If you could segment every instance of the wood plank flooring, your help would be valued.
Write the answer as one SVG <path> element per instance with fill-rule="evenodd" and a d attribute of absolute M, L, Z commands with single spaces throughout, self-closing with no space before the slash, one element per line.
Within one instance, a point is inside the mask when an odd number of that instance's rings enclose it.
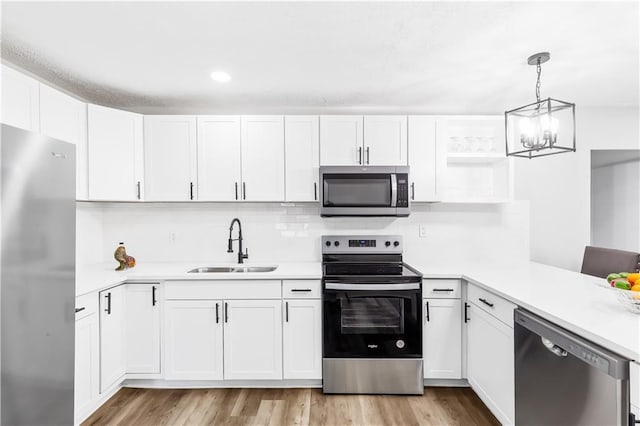
<path fill-rule="evenodd" d="M 148 389 L 124 388 L 119 391 L 87 420 L 82 425 L 295 425 L 324 425 L 328 426 L 349 425 L 500 425 L 470 388 L 425 388 L 424 396 L 348 395 L 324 395 L 321 389 L 298 388 L 290 389 L 230 388 L 226 389 Z"/>

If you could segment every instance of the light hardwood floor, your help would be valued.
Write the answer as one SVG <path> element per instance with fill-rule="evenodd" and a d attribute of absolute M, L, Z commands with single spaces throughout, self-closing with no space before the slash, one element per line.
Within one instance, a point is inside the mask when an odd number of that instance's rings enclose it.
<path fill-rule="evenodd" d="M 350 425 L 500 425 L 470 388 L 425 388 L 424 396 L 336 395 L 324 395 L 320 389 L 147 389 L 123 388 L 89 418 L 82 425 L 269 425 L 325 425 L 329 426 Z"/>

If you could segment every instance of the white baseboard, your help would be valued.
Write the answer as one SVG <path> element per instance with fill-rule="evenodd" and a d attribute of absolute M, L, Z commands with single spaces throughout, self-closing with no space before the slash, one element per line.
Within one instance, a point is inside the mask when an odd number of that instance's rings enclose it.
<path fill-rule="evenodd" d="M 322 387 L 322 379 L 312 380 L 293 379 L 287 380 L 222 380 L 218 381 L 212 380 L 203 381 L 195 380 L 175 380 L 153 379 L 135 379 L 127 378 L 121 386 L 126 387 L 153 388 L 187 389 L 210 388 L 318 388 Z"/>
<path fill-rule="evenodd" d="M 470 387 L 469 382 L 465 379 L 424 379 L 424 386 L 427 387 Z"/>

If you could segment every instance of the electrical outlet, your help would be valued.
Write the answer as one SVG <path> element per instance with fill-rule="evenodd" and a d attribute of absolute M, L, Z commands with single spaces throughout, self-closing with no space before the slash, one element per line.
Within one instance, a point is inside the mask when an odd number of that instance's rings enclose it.
<path fill-rule="evenodd" d="M 421 238 L 425 238 L 427 235 L 427 229 L 426 225 L 419 225 L 419 237 Z"/>
<path fill-rule="evenodd" d="M 175 232 L 171 232 L 169 238 L 171 243 L 175 243 L 176 241 L 176 234 Z"/>

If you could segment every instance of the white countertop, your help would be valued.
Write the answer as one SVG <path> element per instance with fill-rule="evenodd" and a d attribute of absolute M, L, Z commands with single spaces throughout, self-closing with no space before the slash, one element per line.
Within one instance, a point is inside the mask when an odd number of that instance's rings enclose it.
<path fill-rule="evenodd" d="M 485 288 L 490 291 L 581 336 L 632 360 L 640 361 L 640 316 L 627 312 L 618 301 L 614 291 L 596 286 L 603 279 L 532 262 L 523 262 L 514 264 L 492 265 L 469 264 L 447 265 L 410 264 L 428 278 L 439 278 L 464 279 Z M 194 263 L 147 263 L 124 271 L 116 272 L 114 263 L 94 265 L 79 268 L 76 272 L 76 294 L 80 295 L 108 288 L 126 281 L 193 280 L 229 280 L 234 279 L 253 280 L 276 279 L 320 279 L 322 275 L 321 262 L 297 263 L 273 262 L 279 266 L 275 271 L 263 273 L 212 273 L 206 274 L 186 273 L 191 269 L 204 266 L 236 266 L 221 264 L 211 265 Z M 264 266 L 266 263 L 248 263 L 244 266 Z"/>

